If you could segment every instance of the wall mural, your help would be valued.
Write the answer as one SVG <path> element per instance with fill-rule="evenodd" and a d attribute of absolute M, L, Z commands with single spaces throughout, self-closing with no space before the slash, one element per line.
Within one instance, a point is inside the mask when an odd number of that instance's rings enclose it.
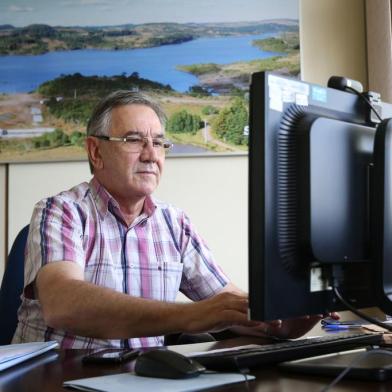
<path fill-rule="evenodd" d="M 293 0 L 167 0 L 40 0 L 3 0 L 0 4 L 0 162 L 68 160 L 85 158 L 84 145 L 86 123 L 93 107 L 99 98 L 119 88 L 145 92 L 161 102 L 168 116 L 166 131 L 168 138 L 176 144 L 170 154 L 202 154 L 214 152 L 246 152 L 248 139 L 248 89 L 250 74 L 262 70 L 272 70 L 297 77 L 300 71 L 299 42 L 298 1 Z"/>

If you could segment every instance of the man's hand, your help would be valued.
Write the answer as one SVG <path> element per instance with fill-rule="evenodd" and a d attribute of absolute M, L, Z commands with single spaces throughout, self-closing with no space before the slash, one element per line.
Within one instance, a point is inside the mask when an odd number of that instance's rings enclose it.
<path fill-rule="evenodd" d="M 327 315 L 304 316 L 298 318 L 283 320 L 277 320 L 269 322 L 260 322 L 257 326 L 249 328 L 239 327 L 230 328 L 235 332 L 241 335 L 264 337 L 274 337 L 282 339 L 292 339 L 299 338 L 310 330 L 323 318 L 328 316 L 338 320 L 340 316 L 336 313 L 331 313 Z"/>
<path fill-rule="evenodd" d="M 268 336 L 273 336 L 278 338 L 285 339 L 289 338 L 294 339 L 300 337 L 310 330 L 322 319 L 322 315 L 317 315 L 315 316 L 305 316 L 293 319 L 283 320 L 278 320 L 274 322 L 270 323 L 265 323 L 264 334 Z"/>
<path fill-rule="evenodd" d="M 198 333 L 212 331 L 217 331 L 237 325 L 250 328 L 258 326 L 260 322 L 248 320 L 248 300 L 246 295 L 229 292 L 223 292 L 210 298 L 194 303 L 188 305 L 188 311 L 185 316 L 186 322 L 184 327 L 187 333 Z"/>
<path fill-rule="evenodd" d="M 257 324 L 251 327 L 243 325 L 232 326 L 230 330 L 239 335 L 255 336 L 260 337 L 275 337 L 283 339 L 292 339 L 297 338 L 305 334 L 317 324 L 323 317 L 331 317 L 335 319 L 339 319 L 339 315 L 337 313 L 333 312 L 325 315 L 306 316 L 293 319 L 283 320 L 276 320 L 268 322 L 257 322 Z M 229 282 L 221 292 L 234 293 L 247 299 L 247 294 L 230 282 Z"/>

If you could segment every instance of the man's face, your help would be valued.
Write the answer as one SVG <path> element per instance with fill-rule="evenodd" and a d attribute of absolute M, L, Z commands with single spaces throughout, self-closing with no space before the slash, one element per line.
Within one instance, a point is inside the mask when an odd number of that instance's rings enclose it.
<path fill-rule="evenodd" d="M 127 143 L 94 139 L 91 143 L 96 143 L 99 157 L 98 166 L 95 167 L 95 173 L 98 179 L 119 202 L 123 200 L 136 201 L 152 193 L 158 185 L 163 168 L 165 157 L 164 151 L 154 148 L 150 140 L 140 152 L 130 152 Z M 136 136 L 152 138 L 163 137 L 163 129 L 158 117 L 154 111 L 146 105 L 135 104 L 118 107 L 112 110 L 112 116 L 110 136 L 115 137 Z"/>

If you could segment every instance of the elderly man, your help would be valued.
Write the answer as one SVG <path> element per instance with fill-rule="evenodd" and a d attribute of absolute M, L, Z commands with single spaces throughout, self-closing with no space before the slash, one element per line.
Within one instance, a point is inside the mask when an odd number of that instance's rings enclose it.
<path fill-rule="evenodd" d="M 63 348 L 117 347 L 138 347 L 162 345 L 164 334 L 180 332 L 195 333 L 231 327 L 239 333 L 258 334 L 267 333 L 280 336 L 297 336 L 311 327 L 319 318 L 304 319 L 300 321 L 263 323 L 247 320 L 248 297 L 232 284 L 216 264 L 210 251 L 183 212 L 172 206 L 154 199 L 151 195 L 158 185 L 163 170 L 166 151 L 172 144 L 164 138 L 164 114 L 158 105 L 143 95 L 126 91 L 118 91 L 103 99 L 95 109 L 88 125 L 86 143 L 93 179 L 60 194 L 43 200 L 36 205 L 31 222 L 27 248 L 25 271 L 25 284 L 14 343 L 41 340 L 57 340 Z M 176 303 L 175 299 L 179 290 L 191 299 L 192 303 Z"/>

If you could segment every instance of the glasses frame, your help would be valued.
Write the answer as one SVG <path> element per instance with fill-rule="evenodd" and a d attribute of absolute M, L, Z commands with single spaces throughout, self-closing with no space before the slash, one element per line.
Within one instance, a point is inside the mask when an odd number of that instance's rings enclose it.
<path fill-rule="evenodd" d="M 150 139 L 151 141 L 154 149 L 154 140 L 158 140 L 162 141 L 162 151 L 164 152 L 169 151 L 173 146 L 173 142 L 172 144 L 169 140 L 162 138 L 154 138 L 143 136 L 133 136 L 115 137 L 103 135 L 91 135 L 91 136 L 101 140 L 117 142 L 130 143 L 131 140 L 135 140 L 136 138 L 140 138 L 144 143 L 144 144 L 141 149 L 137 151 L 136 150 L 133 152 L 137 153 L 143 151 L 147 144 Z"/>

